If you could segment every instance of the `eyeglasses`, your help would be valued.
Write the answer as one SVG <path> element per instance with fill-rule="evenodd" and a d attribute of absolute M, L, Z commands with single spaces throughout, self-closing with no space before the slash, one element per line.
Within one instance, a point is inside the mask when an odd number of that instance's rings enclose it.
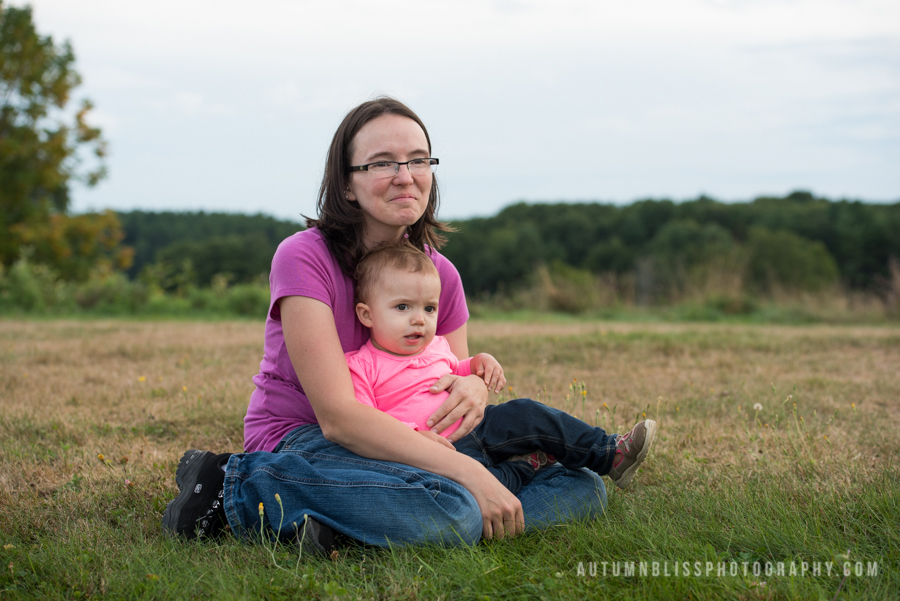
<path fill-rule="evenodd" d="M 429 171 L 433 173 L 439 163 L 439 159 L 435 158 L 417 158 L 406 162 L 386 161 L 381 161 L 358 166 L 353 166 L 349 167 L 349 171 L 367 171 L 377 178 L 395 177 L 398 173 L 401 165 L 406 165 L 411 175 L 415 176 L 420 175 L 426 175 Z"/>

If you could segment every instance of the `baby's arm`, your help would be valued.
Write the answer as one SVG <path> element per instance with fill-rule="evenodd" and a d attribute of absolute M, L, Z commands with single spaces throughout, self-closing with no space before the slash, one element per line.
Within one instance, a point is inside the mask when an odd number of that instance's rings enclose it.
<path fill-rule="evenodd" d="M 502 367 L 496 359 L 492 355 L 485 353 L 479 353 L 470 359 L 471 363 L 470 372 L 483 378 L 485 383 L 489 391 L 493 391 L 495 394 L 500 392 L 506 385 L 506 381 Z"/>

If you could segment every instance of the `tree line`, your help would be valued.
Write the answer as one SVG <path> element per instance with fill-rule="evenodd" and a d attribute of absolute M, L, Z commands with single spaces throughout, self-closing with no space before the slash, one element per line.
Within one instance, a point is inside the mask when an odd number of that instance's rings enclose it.
<path fill-rule="evenodd" d="M 443 253 L 456 265 L 469 295 L 488 295 L 528 284 L 538 266 L 573 269 L 590 274 L 613 274 L 654 280 L 646 301 L 662 300 L 693 274 L 715 265 L 742 270 L 748 292 L 764 295 L 774 287 L 812 292 L 837 282 L 852 289 L 876 292 L 890 276 L 890 260 L 900 258 L 900 204 L 876 204 L 845 200 L 832 201 L 798 191 L 784 197 L 760 197 L 750 202 L 726 203 L 705 197 L 678 203 L 667 200 L 643 200 L 627 205 L 603 203 L 519 203 L 506 207 L 495 216 L 456 221 Z M 267 275 L 273 252 L 281 240 L 303 228 L 300 224 L 266 216 L 211 213 L 132 212 L 118 214 L 124 234 L 122 243 L 134 249 L 129 275 L 136 278 L 149 270 L 159 277 L 187 276 L 196 285 L 208 285 L 217 274 L 233 282 L 248 282 Z"/>
<path fill-rule="evenodd" d="M 495 216 L 455 222 L 458 231 L 451 235 L 445 253 L 458 268 L 470 294 L 491 293 L 525 282 L 539 263 L 564 265 L 592 273 L 630 274 L 655 280 L 654 290 L 665 292 L 695 272 L 726 263 L 742 271 L 749 291 L 766 294 L 774 287 L 813 291 L 837 282 L 856 290 L 877 291 L 890 276 L 890 261 L 900 258 L 900 204 L 875 204 L 849 200 L 831 201 L 799 190 L 784 197 L 761 197 L 749 202 L 725 203 L 704 196 L 680 203 L 667 200 L 642 200 L 625 206 L 600 203 L 519 203 L 506 207 Z"/>

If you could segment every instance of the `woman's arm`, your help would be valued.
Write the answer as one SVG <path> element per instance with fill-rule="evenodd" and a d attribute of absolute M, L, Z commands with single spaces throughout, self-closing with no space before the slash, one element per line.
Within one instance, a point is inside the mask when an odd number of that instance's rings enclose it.
<path fill-rule="evenodd" d="M 417 433 L 394 418 L 356 400 L 350 374 L 339 339 L 330 307 L 312 298 L 292 296 L 280 300 L 282 324 L 287 349 L 296 372 L 309 399 L 325 438 L 365 457 L 406 464 L 450 478 L 465 487 L 475 498 L 482 512 L 484 538 L 501 537 L 521 533 L 524 528 L 524 519 L 520 502 L 478 462 Z"/>
<path fill-rule="evenodd" d="M 450 395 L 426 422 L 433 431 L 441 432 L 463 417 L 460 427 L 448 437 L 451 442 L 455 442 L 467 434 L 481 422 L 488 399 L 488 390 L 482 378 L 474 374 L 463 378 L 451 374 L 443 377 L 430 387 L 430 392 L 436 393 L 449 389 Z M 464 323 L 460 328 L 444 336 L 447 340 L 454 355 L 461 361 L 468 358 L 467 327 Z"/>
<path fill-rule="evenodd" d="M 465 322 L 463 325 L 454 331 L 445 335 L 444 336 L 448 343 L 452 352 L 460 362 L 470 357 L 468 353 L 467 330 L 467 325 Z"/>

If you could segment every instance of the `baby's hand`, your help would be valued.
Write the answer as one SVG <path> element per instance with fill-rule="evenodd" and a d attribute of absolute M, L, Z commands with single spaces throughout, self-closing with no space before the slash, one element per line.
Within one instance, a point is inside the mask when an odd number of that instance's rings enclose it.
<path fill-rule="evenodd" d="M 483 353 L 479 353 L 472 358 L 472 372 L 477 375 L 483 378 L 488 390 L 498 394 L 504 388 L 506 381 L 504 374 L 503 369 L 497 360 L 489 354 Z"/>
<path fill-rule="evenodd" d="M 428 430 L 417 430 L 417 432 L 421 434 L 434 441 L 444 445 L 452 450 L 455 450 L 455 447 L 450 443 L 448 439 L 435 432 Z"/>

